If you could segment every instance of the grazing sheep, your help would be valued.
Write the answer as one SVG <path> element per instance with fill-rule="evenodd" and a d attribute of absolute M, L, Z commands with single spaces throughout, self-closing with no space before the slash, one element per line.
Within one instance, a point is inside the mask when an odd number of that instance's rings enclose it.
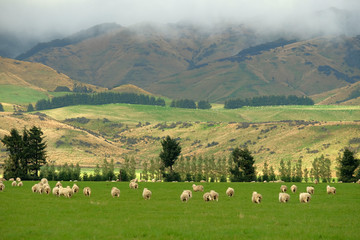
<path fill-rule="evenodd" d="M 297 186 L 296 185 L 292 185 L 291 188 L 291 192 L 294 193 L 297 191 Z"/>
<path fill-rule="evenodd" d="M 18 182 L 22 181 L 21 180 L 21 178 L 17 177 L 16 180 Z"/>
<path fill-rule="evenodd" d="M 85 196 L 89 196 L 89 198 L 91 194 L 91 190 L 90 187 L 86 187 L 83 189 L 83 193 Z"/>
<path fill-rule="evenodd" d="M 74 194 L 79 192 L 79 188 L 77 184 L 74 184 L 72 188 L 72 189 L 74 193 Z"/>
<path fill-rule="evenodd" d="M 218 201 L 219 199 L 219 194 L 213 190 L 210 191 L 210 192 L 212 200 L 213 200 L 216 201 L 214 200 Z"/>
<path fill-rule="evenodd" d="M 202 183 L 203 183 L 207 182 L 204 180 L 199 181 Z"/>
<path fill-rule="evenodd" d="M 62 185 L 60 181 L 58 181 L 55 186 L 58 187 L 62 187 Z"/>
<path fill-rule="evenodd" d="M 49 195 L 51 191 L 51 189 L 49 185 L 47 184 L 48 185 L 44 185 L 44 192 Z"/>
<path fill-rule="evenodd" d="M 129 182 L 136 182 L 134 183 L 138 182 L 138 179 L 137 178 L 133 179 Z"/>
<path fill-rule="evenodd" d="M 46 178 L 42 178 L 41 181 L 41 183 L 46 184 L 48 184 L 48 180 Z"/>
<path fill-rule="evenodd" d="M 336 192 L 336 188 L 334 187 L 330 187 L 328 184 L 327 187 L 327 192 L 328 194 L 332 193 L 330 194 L 335 194 Z"/>
<path fill-rule="evenodd" d="M 356 183 L 359 184 L 360 184 L 360 179 L 358 179 Z"/>
<path fill-rule="evenodd" d="M 307 193 L 312 194 L 314 194 L 314 187 L 310 187 L 312 186 L 306 188 Z"/>
<path fill-rule="evenodd" d="M 279 202 L 282 203 L 287 203 L 290 199 L 290 195 L 286 193 L 281 192 L 280 194 L 279 192 Z"/>
<path fill-rule="evenodd" d="M 286 192 L 287 190 L 287 186 L 285 185 L 281 185 L 280 190 L 282 192 Z"/>
<path fill-rule="evenodd" d="M 60 188 L 58 187 L 54 187 L 52 191 L 52 194 L 56 196 L 60 197 Z"/>
<path fill-rule="evenodd" d="M 129 185 L 130 189 L 138 189 L 138 183 L 134 182 L 130 182 Z"/>
<path fill-rule="evenodd" d="M 18 182 L 17 186 L 20 187 L 24 186 L 23 185 L 23 182 L 21 181 L 19 182 Z"/>
<path fill-rule="evenodd" d="M 209 192 L 206 192 L 205 194 L 204 192 L 203 199 L 206 203 L 207 202 L 212 200 L 211 194 Z"/>
<path fill-rule="evenodd" d="M 197 185 L 193 184 L 192 187 L 193 187 L 193 191 L 196 192 L 200 191 L 204 191 L 204 187 L 201 185 Z"/>
<path fill-rule="evenodd" d="M 314 181 L 314 184 L 318 184 L 318 180 L 316 178 Z"/>
<path fill-rule="evenodd" d="M 111 194 L 113 198 L 116 197 L 120 197 L 120 191 L 117 187 L 113 187 L 111 190 Z"/>
<path fill-rule="evenodd" d="M 234 189 L 230 187 L 228 187 L 227 191 L 226 189 L 226 194 L 227 196 L 232 197 L 234 194 Z"/>
<path fill-rule="evenodd" d="M 40 195 L 41 194 L 44 192 L 44 186 L 39 184 L 37 186 L 37 191 Z"/>
<path fill-rule="evenodd" d="M 304 203 L 308 203 L 311 199 L 311 194 L 310 194 L 306 192 L 307 193 L 300 193 L 299 195 L 299 199 L 301 203 L 304 202 Z"/>
<path fill-rule="evenodd" d="M 185 190 L 182 192 L 186 192 L 189 196 L 189 199 L 192 198 L 192 191 L 190 190 Z"/>
<path fill-rule="evenodd" d="M 180 200 L 183 202 L 187 202 L 189 200 L 189 196 L 188 192 L 185 191 L 184 190 L 180 196 Z"/>
<path fill-rule="evenodd" d="M 253 192 L 252 195 L 252 202 L 255 203 L 260 204 L 262 199 L 262 195 L 256 192 Z"/>
<path fill-rule="evenodd" d="M 0 183 L 0 191 L 3 191 L 5 189 L 5 185 L 2 183 Z"/>
<path fill-rule="evenodd" d="M 15 186 L 17 186 L 17 182 L 15 181 L 13 181 L 12 184 L 13 188 Z"/>
<path fill-rule="evenodd" d="M 145 200 L 149 200 L 151 198 L 152 192 L 146 188 L 144 188 L 142 195 Z"/>
<path fill-rule="evenodd" d="M 31 189 L 32 189 L 32 192 L 35 193 L 37 192 L 38 184 L 34 184 Z"/>
<path fill-rule="evenodd" d="M 67 197 L 70 198 L 72 197 L 74 193 L 73 189 L 69 186 L 66 187 L 67 191 Z"/>
<path fill-rule="evenodd" d="M 15 179 L 14 178 L 10 178 L 9 181 L 14 181 Z"/>

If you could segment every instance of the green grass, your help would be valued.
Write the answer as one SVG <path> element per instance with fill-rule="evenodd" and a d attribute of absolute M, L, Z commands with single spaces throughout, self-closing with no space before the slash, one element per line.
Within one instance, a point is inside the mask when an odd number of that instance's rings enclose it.
<path fill-rule="evenodd" d="M 0 102 L 3 102 L 17 104 L 26 104 L 35 102 L 41 99 L 48 98 L 47 94 L 44 92 L 38 91 L 31 88 L 21 86 L 11 85 L 1 85 L 0 88 Z"/>
<path fill-rule="evenodd" d="M 286 204 L 278 203 L 279 183 L 204 183 L 205 191 L 212 189 L 220 193 L 220 202 L 211 202 L 205 203 L 202 199 L 202 193 L 193 193 L 193 198 L 187 203 L 181 202 L 179 198 L 182 190 L 191 188 L 192 183 L 140 183 L 140 190 L 130 190 L 127 183 L 95 182 L 77 182 L 81 189 L 89 185 L 92 189 L 92 194 L 90 198 L 84 196 L 80 193 L 69 199 L 32 193 L 30 189 L 34 182 L 25 182 L 23 187 L 11 187 L 10 182 L 6 182 L 6 189 L 0 193 L 2 208 L 0 221 L 1 231 L 1 239 L 280 239 L 358 239 L 360 232 L 358 217 L 360 213 L 360 184 L 335 184 L 337 195 L 326 195 L 325 184 L 315 185 L 315 192 L 309 204 L 299 204 L 298 193 L 294 194 L 290 193 L 291 197 L 290 202 Z M 251 203 L 251 193 L 255 190 L 263 195 L 263 202 L 259 205 Z M 149 188 L 153 194 L 151 200 L 147 201 L 142 199 L 141 194 L 144 187 Z M 110 189 L 116 185 L 121 191 L 121 198 L 111 198 Z M 225 191 L 228 186 L 232 186 L 235 190 L 235 195 L 232 199 L 225 196 Z M 304 191 L 307 184 L 297 184 L 300 191 Z M 72 183 L 64 182 L 63 185 L 72 185 Z M 54 187 L 55 182 L 49 184 Z M 288 187 L 292 184 L 287 183 Z"/>
<path fill-rule="evenodd" d="M 346 106 L 326 105 L 304 106 L 279 106 L 257 107 L 246 107 L 238 109 L 228 109 L 220 108 L 216 104 L 216 108 L 207 110 L 200 110 L 153 106 L 124 104 L 110 104 L 93 106 L 88 105 L 78 106 L 73 106 L 57 109 L 42 111 L 52 117 L 58 120 L 63 120 L 67 118 L 86 117 L 92 119 L 103 118 L 107 118 L 113 121 L 119 121 L 125 123 L 129 123 L 148 122 L 152 123 L 157 122 L 195 121 L 206 122 L 214 121 L 215 122 L 261 122 L 291 120 L 297 120 L 336 121 L 351 121 L 360 119 L 360 106 Z"/>

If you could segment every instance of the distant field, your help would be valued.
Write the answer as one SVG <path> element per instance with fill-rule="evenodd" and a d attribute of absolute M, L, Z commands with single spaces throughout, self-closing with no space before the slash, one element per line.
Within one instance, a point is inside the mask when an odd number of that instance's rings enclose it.
<path fill-rule="evenodd" d="M 316 106 L 280 106 L 258 107 L 246 107 L 232 110 L 221 108 L 216 104 L 216 108 L 208 110 L 201 110 L 185 109 L 166 107 L 138 105 L 124 104 L 110 104 L 106 105 L 91 106 L 89 105 L 83 106 L 73 106 L 57 109 L 42 111 L 52 117 L 58 120 L 63 120 L 67 118 L 85 117 L 90 119 L 107 118 L 113 121 L 119 121 L 127 123 L 150 122 L 150 123 L 172 121 L 188 121 L 193 122 L 197 121 L 204 122 L 261 122 L 291 120 L 299 120 L 334 121 L 351 121 L 360 119 L 360 106 L 314 105 Z"/>
<path fill-rule="evenodd" d="M 326 184 L 315 185 L 315 192 L 309 204 L 299 203 L 298 194 L 291 194 L 290 203 L 282 204 L 278 202 L 280 183 L 203 183 L 205 191 L 216 190 L 220 195 L 219 202 L 204 202 L 202 198 L 203 192 L 193 192 L 193 198 L 187 203 L 181 202 L 179 196 L 184 189 L 191 189 L 192 183 L 141 183 L 138 190 L 130 190 L 127 183 L 95 182 L 78 182 L 81 192 L 84 186 L 90 186 L 92 190 L 92 197 L 86 197 L 81 193 L 76 194 L 72 199 L 31 193 L 31 187 L 35 182 L 24 182 L 24 187 L 11 187 L 11 182 L 5 182 L 6 188 L 0 195 L 2 206 L 0 222 L 1 230 L 1 239 L 348 239 L 358 239 L 360 232 L 358 217 L 360 213 L 360 184 L 333 184 L 337 189 L 337 195 L 326 195 Z M 260 205 L 250 202 L 252 190 L 263 194 L 263 201 Z M 141 196 L 144 186 L 152 191 L 152 198 L 146 202 Z M 110 191 L 114 185 L 121 190 L 120 198 L 111 198 Z M 225 190 L 230 186 L 235 189 L 235 196 L 231 198 L 225 196 Z M 308 184 L 297 184 L 299 192 L 303 192 Z M 63 182 L 63 187 L 74 183 Z M 50 182 L 52 188 L 56 182 Z"/>
<path fill-rule="evenodd" d="M 21 86 L 11 85 L 0 85 L 0 102 L 12 103 L 17 104 L 27 104 L 35 102 L 41 99 L 48 98 L 47 94 L 44 92 L 38 91 L 31 88 Z"/>

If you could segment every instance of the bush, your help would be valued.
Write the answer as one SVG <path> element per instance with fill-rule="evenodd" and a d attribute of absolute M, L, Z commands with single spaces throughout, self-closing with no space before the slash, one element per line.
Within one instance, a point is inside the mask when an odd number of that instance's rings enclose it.
<path fill-rule="evenodd" d="M 181 181 L 181 177 L 179 173 L 173 171 L 169 173 L 163 173 L 164 181 L 167 182 L 177 181 L 179 182 Z"/>

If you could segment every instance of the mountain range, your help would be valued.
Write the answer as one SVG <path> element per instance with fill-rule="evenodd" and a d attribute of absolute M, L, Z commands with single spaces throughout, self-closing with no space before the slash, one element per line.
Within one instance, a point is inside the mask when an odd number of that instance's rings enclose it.
<path fill-rule="evenodd" d="M 111 23 L 98 25 L 63 39 L 58 39 L 45 43 L 40 43 L 25 53 L 18 56 L 18 60 L 42 63 L 77 81 L 111 89 L 126 84 L 133 84 L 149 92 L 175 99 L 186 98 L 197 100 L 208 100 L 212 102 L 222 102 L 230 98 L 244 98 L 265 95 L 304 95 L 312 97 L 317 103 L 328 104 L 355 104 L 359 102 L 356 92 L 359 92 L 360 72 L 360 37 L 332 36 L 325 36 L 309 39 L 299 39 L 291 37 L 283 38 L 261 34 L 243 25 L 228 24 L 205 28 L 190 24 L 169 24 L 165 25 L 143 24 L 126 27 Z"/>

